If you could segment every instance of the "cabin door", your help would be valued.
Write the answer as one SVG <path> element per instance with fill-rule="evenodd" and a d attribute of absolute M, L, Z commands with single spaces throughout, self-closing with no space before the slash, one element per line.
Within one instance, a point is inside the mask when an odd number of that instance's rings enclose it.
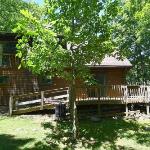
<path fill-rule="evenodd" d="M 100 73 L 95 75 L 95 79 L 98 85 L 99 87 L 100 85 L 100 91 L 99 92 L 101 97 L 107 96 L 106 95 L 106 85 L 105 87 L 106 81 L 106 75 L 104 73 Z"/>
<path fill-rule="evenodd" d="M 98 97 L 98 93 L 97 92 L 99 92 L 99 94 L 102 98 L 103 97 L 106 95 L 105 92 L 106 94 L 105 90 L 105 86 L 104 86 L 106 82 L 106 75 L 102 73 L 96 73 L 94 76 L 94 78 L 97 84 L 96 85 L 100 87 L 99 90 L 100 91 L 96 91 L 95 88 L 91 89 L 88 90 L 88 96 L 91 97 Z"/>

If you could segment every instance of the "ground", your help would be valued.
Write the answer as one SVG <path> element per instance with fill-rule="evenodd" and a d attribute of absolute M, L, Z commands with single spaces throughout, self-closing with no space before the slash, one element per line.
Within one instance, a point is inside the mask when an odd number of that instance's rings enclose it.
<path fill-rule="evenodd" d="M 95 122 L 90 120 L 84 119 L 79 120 L 79 137 L 76 143 L 72 141 L 69 137 L 71 137 L 70 125 L 67 121 L 55 122 L 52 116 L 44 115 L 24 115 L 20 116 L 12 117 L 0 116 L 0 150 L 21 150 L 19 149 L 28 150 L 26 149 L 35 150 L 53 150 L 66 149 L 66 150 L 70 149 L 103 150 L 145 150 L 149 150 L 150 142 L 150 120 L 138 120 L 138 121 L 113 118 L 106 118 Z"/>

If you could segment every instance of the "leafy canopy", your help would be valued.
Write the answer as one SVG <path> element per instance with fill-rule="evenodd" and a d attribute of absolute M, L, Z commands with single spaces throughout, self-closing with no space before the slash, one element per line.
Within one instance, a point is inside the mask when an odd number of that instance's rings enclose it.
<path fill-rule="evenodd" d="M 66 0 L 46 0 L 45 3 L 44 10 L 40 17 L 35 16 L 31 11 L 27 10 L 22 10 L 21 13 L 23 15 L 23 19 L 19 22 L 17 27 L 13 30 L 23 36 L 19 41 L 18 46 L 18 55 L 22 60 L 22 64 L 28 67 L 35 72 L 40 74 L 42 73 L 49 74 L 53 76 L 59 76 L 69 80 L 73 79 L 72 78 L 72 70 L 74 70 L 74 74 L 77 79 L 79 77 L 85 79 L 89 75 L 88 70 L 86 64 L 93 62 L 100 62 L 105 55 L 113 52 L 115 48 L 115 43 L 112 34 L 114 26 L 113 23 L 113 19 L 116 15 L 118 10 L 118 3 L 116 0 L 112 1 L 102 1 L 96 0 L 92 1 L 86 0 L 74 0 L 70 1 Z"/>
<path fill-rule="evenodd" d="M 22 19 L 22 15 L 20 14 L 20 10 L 24 9 L 25 8 L 29 9 L 33 12 L 34 9 L 34 13 L 40 12 L 41 8 L 39 8 L 39 6 L 34 3 L 28 3 L 22 0 L 0 0 L 0 29 L 1 32 L 12 32 L 12 29 L 16 26 L 16 22 L 18 22 Z"/>
<path fill-rule="evenodd" d="M 148 0 L 131 0 L 133 1 L 127 0 L 122 0 L 121 2 L 122 8 L 120 8 L 119 12 L 116 18 L 115 23 L 116 25 L 115 36 L 119 44 L 119 48 L 122 53 L 126 53 L 126 54 L 130 60 L 133 65 L 133 67 L 130 72 L 128 76 L 128 81 L 134 83 L 140 83 L 140 84 L 144 82 L 150 81 L 150 73 L 149 69 L 150 65 L 150 39 L 149 41 L 150 31 L 149 29 L 150 25 L 150 18 L 149 20 L 150 12 L 150 1 Z"/>

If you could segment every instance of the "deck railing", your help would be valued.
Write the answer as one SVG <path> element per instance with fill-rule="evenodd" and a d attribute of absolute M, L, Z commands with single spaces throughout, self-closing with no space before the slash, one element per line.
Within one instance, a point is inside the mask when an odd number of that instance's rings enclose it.
<path fill-rule="evenodd" d="M 81 87 L 77 87 L 76 90 L 77 101 L 95 100 L 108 100 L 106 101 L 113 100 L 117 100 L 122 101 L 126 103 L 139 102 L 147 103 L 150 102 L 150 86 L 142 86 L 118 85 L 104 85 L 102 86 L 95 86 Z"/>
<path fill-rule="evenodd" d="M 150 103 L 150 86 L 136 86 L 116 85 L 107 85 L 103 86 L 92 86 L 76 87 L 76 101 L 79 102 L 84 102 L 88 101 L 93 102 L 97 100 L 98 104 L 108 102 L 114 102 L 114 104 L 120 102 L 125 104 L 132 103 L 146 103 L 146 104 Z M 48 106 L 53 105 L 53 106 L 57 103 L 62 102 L 67 100 L 68 103 L 69 97 L 69 89 L 67 86 L 66 88 L 62 88 L 32 93 L 25 94 L 13 96 L 10 96 L 9 107 L 10 111 L 10 115 L 12 114 L 13 110 L 15 111 L 23 109 L 25 110 L 26 108 L 29 109 L 42 110 Z"/>

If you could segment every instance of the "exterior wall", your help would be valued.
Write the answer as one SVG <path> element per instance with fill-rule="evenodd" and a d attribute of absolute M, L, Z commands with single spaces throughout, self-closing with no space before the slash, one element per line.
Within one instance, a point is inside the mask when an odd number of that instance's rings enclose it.
<path fill-rule="evenodd" d="M 52 83 L 50 84 L 46 84 L 41 82 L 37 77 L 33 75 L 29 72 L 23 69 L 19 70 L 17 68 L 11 69 L 13 68 L 0 68 L 0 75 L 3 75 L 8 77 L 8 83 L 4 84 L 0 84 L 0 105 L 8 105 L 9 97 L 10 94 L 14 95 L 23 94 L 31 92 L 46 90 L 55 89 L 66 87 L 68 86 L 67 81 L 64 80 L 56 77 L 52 79 Z M 92 68 L 92 73 L 95 74 L 105 74 L 106 78 L 106 85 L 122 84 L 125 82 L 125 72 L 126 72 L 124 68 L 97 68 L 93 69 Z M 78 93 L 78 96 L 84 95 L 82 94 L 86 92 L 84 90 L 83 93 Z M 80 82 L 79 84 L 80 80 L 77 83 L 79 86 Z"/>
<path fill-rule="evenodd" d="M 104 74 L 106 79 L 105 84 L 106 85 L 113 85 L 113 84 L 115 85 L 120 84 L 124 84 L 126 83 L 126 79 L 125 79 L 128 69 L 126 68 L 119 68 L 115 67 L 113 68 L 95 68 L 93 69 L 92 67 L 92 73 L 97 74 Z"/>
<path fill-rule="evenodd" d="M 125 79 L 127 72 L 130 69 L 124 68 L 123 67 L 121 68 L 113 67 L 115 68 L 109 68 L 105 67 L 107 68 L 91 68 L 91 73 L 94 75 L 104 75 L 105 77 L 105 79 L 104 84 L 100 84 L 100 89 L 99 93 L 101 97 L 114 97 L 121 96 L 119 91 L 115 89 L 113 91 L 112 87 L 109 86 L 111 85 L 121 85 L 126 84 L 126 79 Z M 78 88 L 77 91 L 77 99 L 85 99 L 89 97 L 87 96 L 93 97 L 97 95 L 98 94 L 96 90 L 95 86 L 88 88 L 88 90 L 85 88 Z"/>
<path fill-rule="evenodd" d="M 32 92 L 48 90 L 62 88 L 67 86 L 67 82 L 66 81 L 59 78 L 53 78 L 51 84 L 43 83 L 41 81 L 36 75 L 33 75 L 28 71 L 24 69 L 17 69 L 17 67 L 12 68 L 8 67 L 2 68 L 4 67 L 0 67 L 0 76 L 3 76 L 8 78 L 6 83 L 0 83 L 0 105 L 8 105 L 10 95 L 15 95 L 24 94 Z"/>
<path fill-rule="evenodd" d="M 56 77 L 54 79 L 53 77 L 52 83 L 48 84 L 42 83 L 38 76 L 33 75 L 28 71 L 24 69 L 18 69 L 17 67 L 19 63 L 19 61 L 15 56 L 15 54 L 7 53 L 5 54 L 0 54 L 0 59 L 5 58 L 5 60 L 7 60 L 4 64 L 0 63 L 4 66 L 0 66 L 0 77 L 7 77 L 7 82 L 5 83 L 0 83 L 0 105 L 8 105 L 10 95 L 14 95 L 23 94 L 31 92 L 46 90 L 62 88 L 68 86 L 67 81 L 61 79 Z M 125 77 L 127 70 L 128 69 L 123 68 L 119 68 L 113 67 L 115 68 L 91 68 L 91 72 L 96 75 L 98 74 L 102 74 L 105 75 L 105 84 L 108 85 L 117 84 L 121 84 L 125 83 Z M 15 36 L 16 35 L 0 35 L 0 43 L 13 42 L 15 42 L 16 41 Z M 82 83 L 79 81 L 77 81 L 78 86 L 80 84 Z M 79 96 L 84 95 L 79 93 L 78 93 Z M 85 92 L 87 91 L 83 91 L 83 93 Z"/>
<path fill-rule="evenodd" d="M 28 71 L 22 70 L 13 69 L 9 68 L 0 68 L 0 76 L 4 76 L 7 77 L 7 82 L 2 84 L 0 84 L 0 105 L 8 105 L 8 100 L 10 95 L 18 94 L 22 94 L 30 92 L 34 92 L 35 90 L 35 85 L 34 83 L 35 77 L 31 75 Z"/>

